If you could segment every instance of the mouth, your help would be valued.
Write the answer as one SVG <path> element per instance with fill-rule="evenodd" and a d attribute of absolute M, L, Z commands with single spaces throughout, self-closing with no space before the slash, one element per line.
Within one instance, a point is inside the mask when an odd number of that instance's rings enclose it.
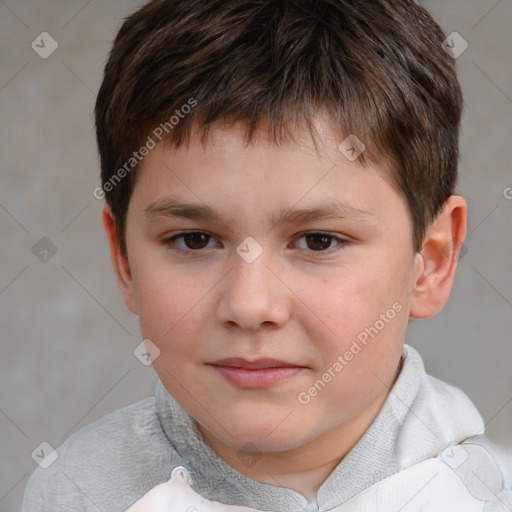
<path fill-rule="evenodd" d="M 248 389 L 256 389 L 267 388 L 278 384 L 296 375 L 306 369 L 306 367 L 295 363 L 266 358 L 251 361 L 241 358 L 229 358 L 225 359 L 221 359 L 209 364 L 226 380 L 238 387 Z"/>

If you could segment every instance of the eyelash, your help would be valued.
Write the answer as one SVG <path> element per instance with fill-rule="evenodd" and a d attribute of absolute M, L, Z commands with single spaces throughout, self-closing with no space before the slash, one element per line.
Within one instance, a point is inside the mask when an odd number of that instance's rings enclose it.
<path fill-rule="evenodd" d="M 206 232 L 200 231 L 183 231 L 162 240 L 162 244 L 172 250 L 185 255 L 190 256 L 201 253 L 206 251 L 208 249 L 184 249 L 180 248 L 175 245 L 176 240 L 182 238 L 188 234 L 203 234 L 210 238 L 207 243 L 209 243 L 213 236 Z M 349 241 L 336 236 L 331 233 L 319 231 L 309 231 L 300 234 L 297 240 L 308 235 L 323 235 L 332 239 L 332 240 L 337 242 L 337 246 L 330 249 L 317 251 L 302 249 L 314 257 L 320 257 L 324 255 L 332 253 L 343 248 Z"/>

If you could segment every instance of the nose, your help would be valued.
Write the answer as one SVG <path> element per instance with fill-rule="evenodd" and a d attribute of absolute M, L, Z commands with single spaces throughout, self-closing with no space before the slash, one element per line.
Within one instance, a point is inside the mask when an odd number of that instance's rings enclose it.
<path fill-rule="evenodd" d="M 257 331 L 261 326 L 266 325 L 270 327 L 282 326 L 288 321 L 290 314 L 290 291 L 283 282 L 276 265 L 272 263 L 269 251 L 264 251 L 259 258 L 251 263 L 246 262 L 237 254 L 233 254 L 231 270 L 222 282 L 221 295 L 217 311 L 218 320 L 224 327 L 236 327 L 248 331 Z"/>

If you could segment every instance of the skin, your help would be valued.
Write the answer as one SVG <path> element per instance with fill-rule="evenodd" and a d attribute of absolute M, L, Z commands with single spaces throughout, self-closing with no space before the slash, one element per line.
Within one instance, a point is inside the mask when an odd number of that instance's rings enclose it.
<path fill-rule="evenodd" d="M 102 217 L 110 245 L 113 265 L 127 308 L 139 316 L 142 334 L 159 348 L 160 354 L 152 364 L 166 389 L 196 421 L 200 430 L 217 454 L 238 471 L 258 481 L 293 488 L 309 498 L 362 436 L 382 407 L 397 373 L 409 317 L 426 318 L 439 312 L 447 300 L 454 279 L 458 249 L 466 234 L 466 203 L 462 197 L 450 196 L 438 218 L 427 230 L 421 253 L 412 248 L 412 227 L 408 208 L 386 171 L 373 162 L 364 167 L 359 158 L 352 163 L 337 149 L 341 140 L 327 121 L 318 121 L 321 143 L 317 153 L 307 132 L 297 132 L 297 141 L 274 146 L 263 126 L 252 144 L 243 143 L 243 125 L 214 124 L 206 148 L 195 138 L 179 149 L 159 145 L 145 157 L 129 205 L 126 225 L 127 257 L 120 249 L 110 208 L 105 205 Z M 210 363 L 226 357 L 266 357 L 292 362 L 303 367 L 296 375 L 267 389 L 245 389 L 226 381 Z M 299 403 L 298 394 L 307 390 L 348 350 L 354 339 L 397 302 L 402 310 L 307 404 Z M 322 207 L 334 199 L 366 213 L 343 212 L 337 217 L 273 223 L 272 216 L 282 209 Z M 147 213 L 148 208 L 171 199 L 213 208 L 219 216 L 211 220 L 174 217 L 160 212 Z M 248 237 L 254 237 L 264 252 L 249 264 L 235 250 Z M 168 238 L 185 230 L 197 230 L 212 236 L 200 242 L 182 238 L 170 243 Z M 255 465 L 245 465 L 242 455 L 256 451 L 259 459 Z M 312 231 L 330 234 L 326 240 L 304 236 Z"/>

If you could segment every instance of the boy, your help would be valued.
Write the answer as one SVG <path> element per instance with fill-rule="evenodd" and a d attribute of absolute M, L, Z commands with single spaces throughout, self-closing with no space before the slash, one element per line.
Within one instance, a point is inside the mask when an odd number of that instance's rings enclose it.
<path fill-rule="evenodd" d="M 94 195 L 107 197 L 103 217 L 115 271 L 127 308 L 139 316 L 147 353 L 160 379 L 155 396 L 113 413 L 75 433 L 58 449 L 59 459 L 46 470 L 38 469 L 28 482 L 23 510 L 184 511 L 236 510 L 289 511 L 469 511 L 512 510 L 512 463 L 485 438 L 482 418 L 462 391 L 426 375 L 418 352 L 404 344 L 408 319 L 436 315 L 447 301 L 466 228 L 467 203 L 455 193 L 462 98 L 453 59 L 443 47 L 444 34 L 426 11 L 411 1 L 289 0 L 153 0 L 125 21 L 114 43 L 96 105 L 96 122 L 103 186 Z"/>

